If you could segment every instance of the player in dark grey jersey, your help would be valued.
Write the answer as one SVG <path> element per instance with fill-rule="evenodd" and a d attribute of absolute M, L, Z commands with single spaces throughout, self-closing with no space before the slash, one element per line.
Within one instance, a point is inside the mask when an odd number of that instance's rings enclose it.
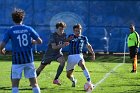
<path fill-rule="evenodd" d="M 48 47 L 46 53 L 45 53 L 41 63 L 39 67 L 36 72 L 38 77 L 40 73 L 45 67 L 45 66 L 51 63 L 51 61 L 55 61 L 54 60 L 60 63 L 59 67 L 58 67 L 56 75 L 54 79 L 53 84 L 61 85 L 60 81 L 58 79 L 63 70 L 63 69 L 65 65 L 65 60 L 63 56 L 63 53 L 61 52 L 62 48 L 70 44 L 67 42 L 66 41 L 66 35 L 64 31 L 64 30 L 66 26 L 67 25 L 63 22 L 58 22 L 56 25 L 56 30 L 57 28 L 56 32 L 52 33 L 50 37 L 49 44 L 48 42 Z"/>

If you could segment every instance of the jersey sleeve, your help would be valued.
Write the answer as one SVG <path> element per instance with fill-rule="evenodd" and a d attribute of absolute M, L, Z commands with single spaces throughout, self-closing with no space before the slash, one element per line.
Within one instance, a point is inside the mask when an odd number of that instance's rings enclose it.
<path fill-rule="evenodd" d="M 36 40 L 40 37 L 38 33 L 32 28 L 30 28 L 31 32 L 31 37 L 35 40 Z"/>
<path fill-rule="evenodd" d="M 9 29 L 4 35 L 2 42 L 7 43 L 9 40 L 10 38 Z"/>
<path fill-rule="evenodd" d="M 88 43 L 88 39 L 85 35 L 84 40 L 84 44 L 88 44 L 89 42 Z"/>
<path fill-rule="evenodd" d="M 74 36 L 74 34 L 70 34 L 70 35 L 67 36 L 69 37 Z"/>
<path fill-rule="evenodd" d="M 74 34 L 70 34 L 70 36 L 69 34 L 67 38 L 71 39 L 70 40 L 70 41 L 74 38 Z"/>
<path fill-rule="evenodd" d="M 139 39 L 139 35 L 136 31 L 135 33 L 136 37 L 135 42 L 136 42 L 136 46 L 139 47 L 140 40 Z"/>
<path fill-rule="evenodd" d="M 54 34 L 51 34 L 49 40 L 50 43 L 57 43 L 55 41 Z"/>

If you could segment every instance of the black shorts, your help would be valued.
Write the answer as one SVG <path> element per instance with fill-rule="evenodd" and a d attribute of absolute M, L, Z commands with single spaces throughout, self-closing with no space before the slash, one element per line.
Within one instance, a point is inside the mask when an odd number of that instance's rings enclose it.
<path fill-rule="evenodd" d="M 56 60 L 60 57 L 64 55 L 61 54 L 49 55 L 44 54 L 43 58 L 41 62 L 42 65 L 46 65 L 51 63 L 53 61 L 58 61 Z"/>
<path fill-rule="evenodd" d="M 130 57 L 131 59 L 136 57 L 134 56 L 138 54 L 137 48 L 138 49 L 137 47 L 133 46 L 131 47 L 129 47 Z"/>

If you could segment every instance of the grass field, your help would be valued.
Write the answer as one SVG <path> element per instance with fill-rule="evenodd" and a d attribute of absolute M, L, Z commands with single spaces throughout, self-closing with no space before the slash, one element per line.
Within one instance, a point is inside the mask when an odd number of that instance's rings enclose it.
<path fill-rule="evenodd" d="M 133 73 L 130 73 L 132 64 L 129 61 L 129 57 L 126 57 L 126 63 L 121 63 L 123 62 L 123 58 L 121 56 L 117 57 L 113 56 L 100 56 L 93 62 L 86 62 L 86 65 L 90 72 L 92 81 L 96 86 L 92 93 L 140 93 L 140 68 L 138 64 L 138 72 L 137 74 Z M 59 86 L 52 84 L 53 79 L 55 75 L 58 64 L 57 62 L 52 62 L 52 64 L 46 67 L 43 71 L 38 78 L 38 80 L 41 90 L 42 93 L 85 93 L 83 87 L 86 81 L 86 80 L 81 69 L 77 66 L 74 73 L 75 77 L 78 79 L 77 86 L 74 88 L 71 87 L 71 83 L 66 77 L 66 72 L 65 68 L 64 70 L 60 77 L 62 84 L 63 85 Z M 11 68 L 11 62 L 9 61 L 0 61 L 0 93 L 11 93 L 10 70 Z M 23 77 L 20 82 L 20 93 L 32 93 L 31 87 L 29 85 L 28 79 L 26 79 Z M 36 68 L 37 67 L 38 67 L 40 63 L 40 61 L 35 61 Z"/>

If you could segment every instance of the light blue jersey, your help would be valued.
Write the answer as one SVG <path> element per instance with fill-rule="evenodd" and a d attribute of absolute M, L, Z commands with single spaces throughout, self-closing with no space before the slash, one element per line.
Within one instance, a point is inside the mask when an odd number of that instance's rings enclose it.
<path fill-rule="evenodd" d="M 16 25 L 12 27 L 5 33 L 3 40 L 3 42 L 7 43 L 9 40 L 10 39 L 11 39 L 12 45 L 12 64 L 23 64 L 30 63 L 34 61 L 33 57 L 32 48 L 32 44 L 31 40 L 33 39 L 37 40 L 39 37 L 39 36 L 34 29 L 29 26 L 23 25 Z"/>

